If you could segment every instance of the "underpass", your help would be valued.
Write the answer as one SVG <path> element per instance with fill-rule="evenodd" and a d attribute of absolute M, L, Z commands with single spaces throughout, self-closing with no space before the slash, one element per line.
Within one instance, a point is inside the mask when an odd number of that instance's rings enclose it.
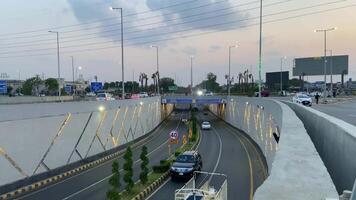
<path fill-rule="evenodd" d="M 253 199 L 253 194 L 257 187 L 261 185 L 267 176 L 267 171 L 263 156 L 257 149 L 258 149 L 248 137 L 241 132 L 231 127 L 211 113 L 209 111 L 208 115 L 204 115 L 203 112 L 198 112 L 198 119 L 200 122 L 205 121 L 209 121 L 212 126 L 212 130 L 201 130 L 201 140 L 197 149 L 202 156 L 203 162 L 203 166 L 202 171 L 217 173 L 221 173 L 227 175 L 228 187 L 228 199 Z M 174 199 L 174 194 L 176 190 L 184 186 L 185 182 L 179 181 L 172 181 L 170 178 L 166 183 L 147 199 L 154 200 L 168 199 L 166 200 Z M 202 185 L 211 178 L 206 175 L 200 175 L 196 180 L 198 187 Z M 212 185 L 215 185 L 214 181 L 220 181 L 212 179 Z"/>

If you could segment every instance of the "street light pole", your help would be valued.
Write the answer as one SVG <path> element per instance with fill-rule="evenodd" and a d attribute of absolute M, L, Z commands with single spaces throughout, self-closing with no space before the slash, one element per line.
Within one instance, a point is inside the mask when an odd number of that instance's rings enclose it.
<path fill-rule="evenodd" d="M 191 64 L 191 95 L 193 95 L 193 62 L 194 56 L 190 56 Z"/>
<path fill-rule="evenodd" d="M 330 89 L 331 93 L 333 93 L 333 52 L 331 49 L 326 51 L 329 51 L 330 55 L 330 84 L 331 82 Z"/>
<path fill-rule="evenodd" d="M 58 95 L 60 99 L 61 96 L 61 82 L 60 77 L 61 79 L 60 74 L 60 59 L 59 44 L 59 32 L 55 31 L 47 31 L 50 33 L 55 33 L 57 37 L 57 60 L 58 76 Z"/>
<path fill-rule="evenodd" d="M 315 30 L 315 32 L 323 32 L 324 34 L 324 86 L 323 97 L 323 101 L 326 102 L 326 78 L 327 62 L 327 54 L 326 56 L 327 52 L 327 32 L 336 30 L 335 26 L 334 28 L 325 29 Z"/>
<path fill-rule="evenodd" d="M 286 58 L 285 56 L 281 58 L 280 74 L 280 94 L 283 95 L 283 71 L 282 73 L 283 69 L 283 60 L 287 59 Z"/>
<path fill-rule="evenodd" d="M 160 83 L 159 77 L 159 73 L 160 75 L 159 70 L 159 46 L 157 45 L 151 45 L 151 48 L 156 48 L 156 56 L 157 72 L 157 76 L 158 74 L 157 81 L 157 94 L 160 95 L 160 86 L 159 81 Z"/>
<path fill-rule="evenodd" d="M 237 44 L 236 45 L 230 46 L 229 47 L 229 62 L 228 77 L 228 96 L 230 96 L 231 92 L 231 50 L 232 48 L 236 48 L 238 47 Z"/>
<path fill-rule="evenodd" d="M 121 58 L 122 64 L 122 99 L 125 99 L 125 88 L 124 84 L 125 86 L 124 79 L 124 45 L 123 41 L 124 43 L 123 36 L 124 38 L 123 33 L 124 35 L 123 30 L 123 8 L 118 8 L 110 7 L 111 10 L 120 10 L 121 24 L 121 54 L 122 60 Z"/>
<path fill-rule="evenodd" d="M 72 65 L 72 74 L 73 88 L 73 97 L 75 94 L 75 82 L 74 67 L 74 56 L 70 56 L 71 58 L 72 63 L 71 61 Z"/>
<path fill-rule="evenodd" d="M 262 81 L 262 73 L 261 75 L 262 67 L 262 18 L 263 10 L 262 12 L 263 6 L 263 0 L 260 0 L 260 22 L 259 27 L 260 27 L 259 44 L 259 72 L 258 70 L 259 76 L 259 86 L 258 84 L 259 92 L 259 96 L 261 99 L 261 91 L 262 85 L 261 87 Z"/>

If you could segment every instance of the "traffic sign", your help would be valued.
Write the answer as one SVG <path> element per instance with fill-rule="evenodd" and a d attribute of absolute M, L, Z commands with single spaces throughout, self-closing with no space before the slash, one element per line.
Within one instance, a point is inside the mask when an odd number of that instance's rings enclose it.
<path fill-rule="evenodd" d="M 176 91 L 178 89 L 177 86 L 168 86 L 168 90 L 171 91 Z"/>
<path fill-rule="evenodd" d="M 91 82 L 91 90 L 92 92 L 96 92 L 103 89 L 103 86 L 102 82 Z"/>
<path fill-rule="evenodd" d="M 186 145 L 187 143 L 187 137 L 184 133 L 183 135 L 183 145 Z"/>
<path fill-rule="evenodd" d="M 0 94 L 7 94 L 7 84 L 5 80 L 0 80 Z"/>
<path fill-rule="evenodd" d="M 174 130 L 170 132 L 170 138 L 174 140 L 178 139 L 178 132 Z"/>
<path fill-rule="evenodd" d="M 188 136 L 191 140 L 192 136 L 192 130 L 193 129 L 189 128 L 189 134 Z"/>
<path fill-rule="evenodd" d="M 72 92 L 72 86 L 65 86 L 64 89 L 67 94 L 73 93 Z"/>

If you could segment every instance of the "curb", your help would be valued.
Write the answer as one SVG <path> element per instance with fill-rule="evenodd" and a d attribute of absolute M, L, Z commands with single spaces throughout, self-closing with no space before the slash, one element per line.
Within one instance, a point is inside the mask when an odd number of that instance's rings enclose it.
<path fill-rule="evenodd" d="M 143 200 L 147 197 L 153 192 L 167 180 L 169 176 L 169 172 L 165 172 L 162 176 L 155 181 L 147 187 L 141 192 L 139 194 L 132 198 L 132 200 Z"/>

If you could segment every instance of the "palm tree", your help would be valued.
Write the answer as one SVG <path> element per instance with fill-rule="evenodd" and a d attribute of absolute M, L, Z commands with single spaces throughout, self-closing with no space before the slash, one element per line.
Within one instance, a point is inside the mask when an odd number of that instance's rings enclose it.
<path fill-rule="evenodd" d="M 153 79 L 154 83 L 154 88 L 156 88 L 157 83 L 156 79 L 157 77 L 155 72 L 154 74 L 152 74 L 151 78 Z"/>

